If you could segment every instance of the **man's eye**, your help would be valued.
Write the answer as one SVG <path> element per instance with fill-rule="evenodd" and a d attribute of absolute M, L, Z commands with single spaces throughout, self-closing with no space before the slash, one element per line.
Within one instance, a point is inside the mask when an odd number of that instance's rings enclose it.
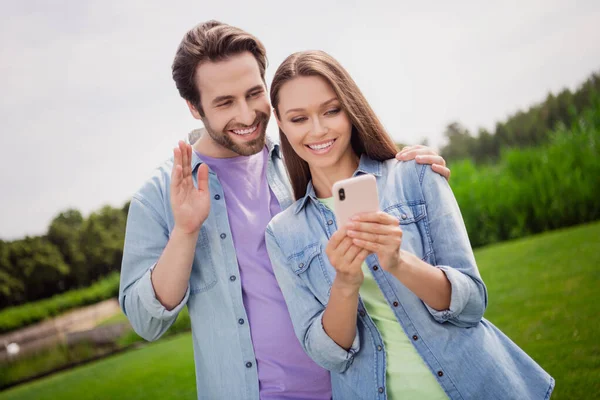
<path fill-rule="evenodd" d="M 221 103 L 216 106 L 218 107 L 225 107 L 231 105 L 232 102 L 231 101 L 228 101 Z"/>
<path fill-rule="evenodd" d="M 256 91 L 258 92 L 254 92 L 249 95 L 250 98 L 255 98 L 262 94 L 262 91 Z"/>

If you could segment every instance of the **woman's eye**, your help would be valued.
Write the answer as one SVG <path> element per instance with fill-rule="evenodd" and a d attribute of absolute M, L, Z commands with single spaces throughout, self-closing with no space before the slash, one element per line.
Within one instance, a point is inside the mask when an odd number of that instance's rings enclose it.
<path fill-rule="evenodd" d="M 295 117 L 297 118 L 292 118 L 291 121 L 293 123 L 299 123 L 304 121 L 307 119 L 304 117 Z"/>
<path fill-rule="evenodd" d="M 336 108 L 329 110 L 324 114 L 329 115 L 334 115 L 340 112 L 342 110 L 339 108 Z"/>

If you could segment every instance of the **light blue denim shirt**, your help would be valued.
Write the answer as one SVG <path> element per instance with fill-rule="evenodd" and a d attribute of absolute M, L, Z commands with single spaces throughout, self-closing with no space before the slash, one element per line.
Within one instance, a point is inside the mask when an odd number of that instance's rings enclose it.
<path fill-rule="evenodd" d="M 555 381 L 533 360 L 483 316 L 487 303 L 487 291 L 478 270 L 458 205 L 446 180 L 426 166 L 393 160 L 378 162 L 363 156 L 355 175 L 365 173 L 373 174 L 377 180 L 381 209 L 397 218 L 403 231 L 402 248 L 444 271 L 451 285 L 451 302 L 448 310 L 437 311 L 429 307 L 395 278 L 380 267 L 376 255 L 370 255 L 366 262 L 377 283 L 405 332 L 450 399 L 548 399 L 553 389 Z M 273 267 L 290 311 L 296 334 L 306 352 L 320 365 L 332 372 L 333 395 L 335 399 L 386 399 L 386 354 L 382 337 L 360 300 L 358 310 L 357 335 L 349 352 L 339 346 L 323 331 L 322 318 L 328 301 L 335 272 L 324 251 L 330 237 L 337 229 L 334 214 L 316 198 L 313 186 L 309 183 L 306 195 L 272 220 L 267 229 L 266 241 Z"/>
<path fill-rule="evenodd" d="M 174 226 L 174 221 L 170 203 L 170 179 L 173 162 L 172 158 L 158 168 L 153 175 L 132 198 L 129 210 L 122 265 L 119 299 L 121 307 L 137 333 L 145 339 L 151 341 L 158 339 L 174 322 L 182 308 L 187 305 L 191 319 L 198 399 L 259 399 L 259 383 L 250 331 L 248 324 L 239 324 L 238 319 L 248 320 L 243 303 L 241 281 L 222 188 L 215 173 L 209 170 L 209 187 L 212 198 L 210 215 L 203 224 L 199 235 L 188 288 L 184 297 L 178 306 L 169 311 L 156 298 L 150 278 L 151 271 L 166 246 Z M 280 152 L 279 145 L 268 140 L 269 157 L 267 169 L 267 180 L 282 209 L 291 205 L 292 199 L 287 175 Z M 196 186 L 196 172 L 201 161 L 194 152 L 191 159 L 194 182 Z"/>

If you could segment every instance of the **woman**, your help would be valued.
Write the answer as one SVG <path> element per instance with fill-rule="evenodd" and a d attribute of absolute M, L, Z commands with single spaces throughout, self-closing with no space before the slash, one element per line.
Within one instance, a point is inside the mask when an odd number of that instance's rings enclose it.
<path fill-rule="evenodd" d="M 293 54 L 277 69 L 271 88 L 271 99 L 280 130 L 281 143 L 296 202 L 272 220 L 267 229 L 266 240 L 275 273 L 287 303 L 297 336 L 308 355 L 331 372 L 334 399 L 441 399 L 548 399 L 553 389 L 555 380 L 483 316 L 487 303 L 487 292 L 478 270 L 458 206 L 446 181 L 427 167 L 410 162 L 401 163 L 393 159 L 396 150 L 392 141 L 354 82 L 341 65 L 326 53 L 313 51 Z M 373 174 L 377 181 L 381 212 L 358 215 L 348 226 L 337 226 L 331 207 L 333 182 L 363 173 Z"/>

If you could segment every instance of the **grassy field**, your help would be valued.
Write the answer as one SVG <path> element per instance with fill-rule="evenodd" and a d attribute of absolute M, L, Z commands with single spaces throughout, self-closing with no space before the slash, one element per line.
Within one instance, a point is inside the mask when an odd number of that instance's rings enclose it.
<path fill-rule="evenodd" d="M 600 222 L 483 248 L 476 252 L 478 264 L 489 291 L 489 307 L 485 315 L 542 365 L 557 381 L 553 399 L 584 399 L 600 397 L 600 325 L 597 320 L 600 313 L 600 304 L 597 300 L 600 283 Z M 165 339 L 141 349 L 119 355 L 20 387 L 0 393 L 0 400 L 93 399 L 111 399 L 124 398 L 131 400 L 154 398 L 169 399 L 195 399 L 195 388 L 191 338 L 188 333 L 169 339 Z"/>
<path fill-rule="evenodd" d="M 19 387 L 0 393 L 0 399 L 5 400 L 29 399 L 33 400 L 74 399 L 80 400 L 119 399 L 147 399 L 151 398 L 170 399 L 196 399 L 194 368 L 191 335 L 183 334 L 173 338 L 165 339 L 142 348 L 118 355 L 34 382 L 25 386 Z"/>
<path fill-rule="evenodd" d="M 557 385 L 552 399 L 585 399 L 600 398 L 600 322 L 600 303 L 598 299 L 600 288 L 600 222 L 569 229 L 556 231 L 512 242 L 507 242 L 480 249 L 476 254 L 478 264 L 489 291 L 489 305 L 485 317 L 490 320 L 519 345 L 555 378 Z"/>

